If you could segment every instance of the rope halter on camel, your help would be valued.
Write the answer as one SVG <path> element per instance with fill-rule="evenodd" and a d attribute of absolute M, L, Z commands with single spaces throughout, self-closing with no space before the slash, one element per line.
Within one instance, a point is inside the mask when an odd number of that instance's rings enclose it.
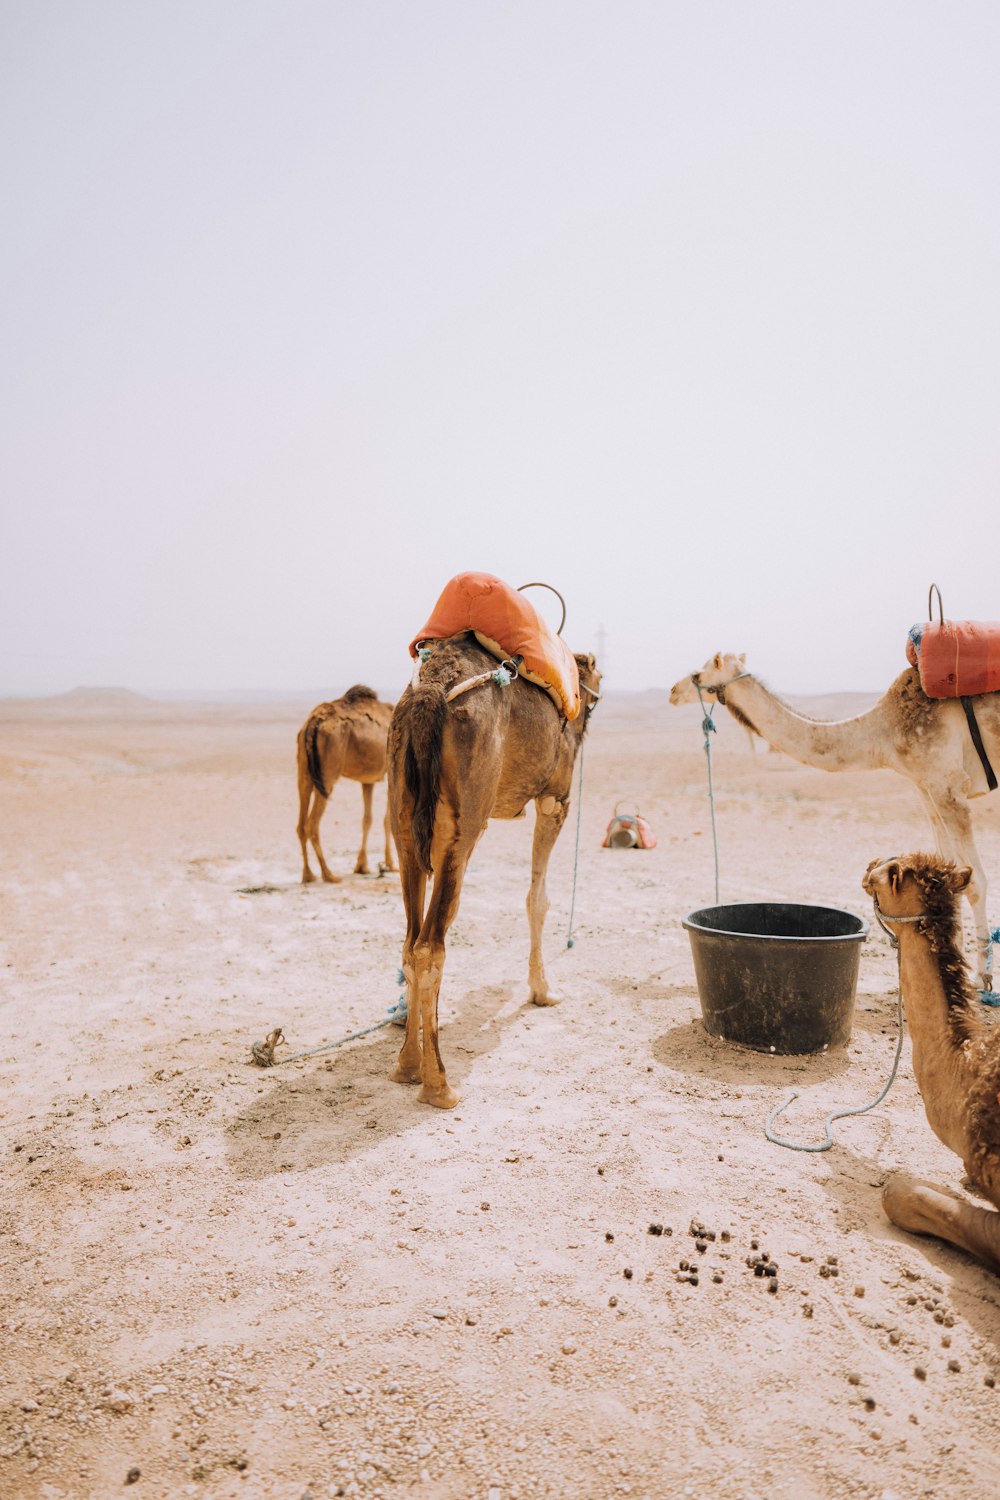
<path fill-rule="evenodd" d="M 508 687 L 512 681 L 517 679 L 519 674 L 518 670 L 523 660 L 521 656 L 515 655 L 503 660 L 497 668 L 473 676 L 452 687 L 446 694 L 446 702 L 450 702 L 472 689 L 491 681 L 502 687 Z"/>
<path fill-rule="evenodd" d="M 899 936 L 886 924 L 890 923 L 905 924 L 914 924 L 925 921 L 935 921 L 946 920 L 946 916 L 942 914 L 935 915 L 926 913 L 909 916 L 894 916 L 883 913 L 878 902 L 877 894 L 873 891 L 872 898 L 875 918 L 879 925 L 889 938 L 890 942 L 894 948 L 899 949 Z"/>

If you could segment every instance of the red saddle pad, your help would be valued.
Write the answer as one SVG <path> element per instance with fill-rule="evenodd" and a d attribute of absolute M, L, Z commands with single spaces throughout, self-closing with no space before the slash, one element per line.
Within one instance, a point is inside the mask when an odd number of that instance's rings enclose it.
<path fill-rule="evenodd" d="M 427 623 L 409 645 L 410 656 L 415 657 L 421 644 L 472 631 L 485 649 L 501 660 L 516 654 L 523 658 L 520 674 L 545 689 L 568 719 L 575 719 L 580 711 L 579 670 L 575 659 L 564 641 L 550 629 L 526 596 L 494 576 L 483 572 L 464 572 L 451 579 L 440 596 Z"/>
<path fill-rule="evenodd" d="M 1000 691 L 1000 622 L 946 621 L 939 623 L 928 623 L 913 627 L 908 638 L 906 652 L 908 661 L 919 670 L 921 685 L 928 697 L 939 699 L 973 696 Z"/>

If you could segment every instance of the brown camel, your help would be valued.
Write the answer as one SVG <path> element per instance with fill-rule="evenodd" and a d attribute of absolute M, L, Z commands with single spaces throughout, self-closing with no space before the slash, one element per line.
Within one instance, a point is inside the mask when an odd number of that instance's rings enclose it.
<path fill-rule="evenodd" d="M 974 840 L 969 800 L 989 792 L 985 771 L 974 746 L 960 701 L 931 699 L 924 695 L 916 668 L 904 670 L 871 711 L 844 721 L 817 721 L 798 714 L 745 669 L 745 656 L 719 653 L 672 687 L 671 704 L 698 702 L 698 688 L 705 702 L 719 701 L 739 723 L 799 762 L 828 771 L 891 768 L 914 783 L 931 821 L 940 854 L 972 868 L 966 894 L 974 915 L 978 944 L 980 987 L 991 989 L 991 951 L 986 902 L 987 880 Z M 972 698 L 982 738 L 991 760 L 1000 766 L 1000 693 Z"/>
<path fill-rule="evenodd" d="M 875 899 L 876 911 L 899 944 L 900 986 L 912 1040 L 913 1069 L 931 1129 L 946 1146 L 962 1158 L 969 1179 L 996 1207 L 1000 1208 L 1000 1032 L 984 1026 L 961 952 L 961 925 L 957 897 L 967 889 L 973 871 L 932 855 L 914 854 L 871 864 L 863 880 L 864 889 Z M 886 1181 L 882 1203 L 889 1218 L 904 1230 L 938 1237 L 967 1251 L 994 1271 L 1000 1273 L 1000 1215 L 995 1208 L 983 1208 L 900 1172 Z"/>
<path fill-rule="evenodd" d="M 438 999 L 445 956 L 445 936 L 456 914 L 468 861 L 490 818 L 519 818 L 532 798 L 536 805 L 530 888 L 527 899 L 530 933 L 529 982 L 532 1002 L 549 1006 L 559 999 L 549 989 L 542 958 L 542 928 L 549 905 L 544 881 L 551 851 L 567 816 L 574 767 L 601 679 L 592 656 L 576 656 L 585 703 L 575 720 L 568 721 L 543 689 L 517 677 L 504 687 L 490 679 L 448 702 L 450 689 L 498 666 L 470 633 L 438 642 L 397 705 L 389 731 L 389 803 L 399 859 L 407 926 L 402 955 L 408 1009 L 405 1036 L 393 1080 L 421 1084 L 419 1100 L 440 1108 L 453 1108 L 458 1098 L 447 1083 L 438 1043 Z M 426 911 L 427 878 L 434 879 Z"/>
<path fill-rule="evenodd" d="M 308 844 L 312 842 L 324 882 L 337 883 L 341 879 L 328 868 L 319 840 L 319 826 L 338 778 L 343 776 L 361 783 L 363 795 L 362 839 L 354 873 L 368 874 L 367 841 L 372 821 L 373 786 L 386 775 L 386 742 L 394 705 L 379 701 L 373 690 L 360 684 L 351 687 L 341 698 L 321 704 L 313 710 L 299 731 L 297 742 L 297 769 L 299 796 L 299 816 L 297 832 L 303 855 L 302 883 L 310 883 L 316 879 L 309 866 Z M 388 807 L 385 818 L 385 869 L 395 870 Z"/>

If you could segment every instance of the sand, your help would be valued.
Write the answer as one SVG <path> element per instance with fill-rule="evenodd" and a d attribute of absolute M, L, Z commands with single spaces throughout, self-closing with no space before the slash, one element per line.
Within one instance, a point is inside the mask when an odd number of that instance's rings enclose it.
<path fill-rule="evenodd" d="M 957 1187 L 962 1167 L 928 1130 L 905 1046 L 899 1077 L 883 1106 L 838 1126 L 828 1154 L 785 1152 L 764 1139 L 763 1120 L 792 1087 L 801 1091 L 781 1129 L 815 1143 L 827 1111 L 872 1100 L 887 1078 L 895 1042 L 895 956 L 878 931 L 864 945 L 851 1045 L 819 1056 L 786 1058 L 738 1049 L 705 1033 L 682 915 L 713 900 L 712 849 L 698 713 L 669 708 L 665 694 L 606 695 L 587 740 L 574 947 L 566 945 L 576 826 L 570 821 L 551 862 L 546 965 L 565 1001 L 551 1011 L 525 1006 L 530 820 L 492 825 L 475 855 L 451 938 L 442 996 L 442 1047 L 459 1108 L 434 1112 L 388 1078 L 402 1034 L 390 1025 L 345 1046 L 265 1071 L 248 1063 L 251 1044 L 280 1024 L 295 1052 L 379 1023 L 396 999 L 402 911 L 396 877 L 351 876 L 360 823 L 360 789 L 341 784 L 323 828 L 326 851 L 343 884 L 300 886 L 293 741 L 310 702 L 215 706 L 155 703 L 126 693 L 0 704 L 0 948 L 2 992 L 0 1379 L 0 1494 L 42 1500 L 98 1496 L 424 1497 L 442 1500 L 719 1495 L 731 1500 L 988 1495 L 1000 1486 L 1000 1287 L 989 1273 L 940 1243 L 901 1236 L 881 1214 L 879 1184 L 897 1166 Z M 891 773 L 825 775 L 758 748 L 721 713 L 715 753 L 722 899 L 798 899 L 868 913 L 859 880 L 869 860 L 931 844 L 915 791 Z M 654 851 L 601 851 L 601 833 L 617 801 L 641 809 L 660 839 Z M 980 802 L 975 815 L 986 868 L 1000 882 L 1000 809 Z M 745 1264 L 754 1241 L 779 1264 L 777 1293 Z M 861 702 L 827 699 L 814 712 L 851 712 Z M 677 1278 L 682 1260 L 698 1267 L 698 1285 Z M 715 1234 L 696 1249 L 692 1221 Z"/>

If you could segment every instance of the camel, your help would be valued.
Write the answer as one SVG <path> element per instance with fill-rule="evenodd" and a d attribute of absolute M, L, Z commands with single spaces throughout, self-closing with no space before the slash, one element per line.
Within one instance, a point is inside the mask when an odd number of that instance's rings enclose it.
<path fill-rule="evenodd" d="M 303 858 L 302 884 L 314 882 L 316 878 L 309 865 L 308 844 L 312 842 L 324 882 L 339 883 L 341 877 L 330 872 L 319 841 L 319 826 L 337 779 L 343 776 L 361 783 L 363 795 L 362 841 L 354 870 L 356 874 L 368 874 L 367 841 L 372 821 L 373 786 L 386 775 L 386 743 L 393 705 L 379 701 L 374 690 L 357 683 L 340 698 L 317 706 L 304 723 L 297 737 L 297 771 L 299 795 L 299 816 L 297 831 Z M 385 869 L 395 870 L 388 807 L 385 818 Z"/>
<path fill-rule="evenodd" d="M 921 688 L 917 668 L 904 669 L 872 710 L 843 721 L 817 721 L 798 714 L 745 669 L 745 656 L 719 653 L 709 660 L 701 670 L 679 680 L 670 691 L 670 702 L 675 705 L 698 701 L 699 687 L 703 699 L 719 701 L 740 724 L 801 763 L 830 771 L 889 768 L 913 782 L 930 818 L 940 855 L 971 867 L 972 875 L 966 893 L 974 918 L 978 944 L 980 986 L 985 992 L 991 989 L 992 952 L 987 917 L 987 878 L 974 841 L 969 799 L 988 794 L 989 786 L 959 700 L 928 699 Z M 1000 765 L 1000 694 L 987 694 L 971 699 L 989 758 Z"/>
<path fill-rule="evenodd" d="M 883 1190 L 883 1206 L 891 1221 L 906 1231 L 935 1236 L 965 1250 L 995 1272 L 1000 1272 L 1000 1091 L 1000 1032 L 984 1026 L 960 949 L 961 925 L 957 897 L 967 889 L 974 872 L 937 856 L 914 854 L 870 864 L 862 883 L 875 902 L 876 914 L 898 944 L 901 992 L 912 1039 L 913 1068 L 929 1124 L 936 1136 L 962 1159 L 969 1180 L 996 1208 L 983 1208 L 903 1173 L 892 1174 Z"/>
<path fill-rule="evenodd" d="M 392 1080 L 421 1085 L 418 1101 L 443 1109 L 455 1107 L 457 1095 L 448 1085 L 438 1043 L 438 1000 L 445 957 L 445 936 L 457 912 L 467 863 L 490 818 L 518 818 L 533 798 L 536 808 L 527 910 L 530 930 L 529 982 L 531 1002 L 542 1007 L 559 1002 L 547 983 L 541 948 L 544 919 L 549 906 L 545 881 L 550 852 L 567 817 L 574 766 L 598 692 L 600 676 L 592 655 L 576 656 L 584 702 L 576 718 L 568 721 L 543 689 L 516 676 L 507 686 L 492 680 L 497 663 L 468 632 L 439 641 L 396 706 L 389 732 L 389 798 L 407 925 L 402 954 L 407 1004 L 406 1033 Z M 448 691 L 482 674 L 486 680 L 448 702 Z M 428 879 L 434 881 L 425 912 Z"/>

